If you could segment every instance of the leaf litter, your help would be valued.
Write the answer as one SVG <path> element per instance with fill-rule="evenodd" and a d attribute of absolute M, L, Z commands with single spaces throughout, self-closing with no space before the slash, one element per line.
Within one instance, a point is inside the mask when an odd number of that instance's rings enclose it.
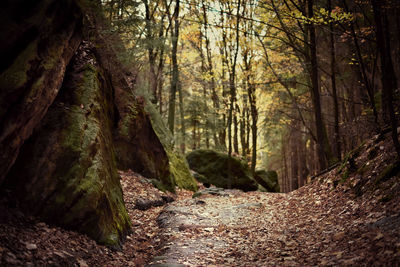
<path fill-rule="evenodd" d="M 359 266 L 381 265 L 398 266 L 400 262 L 400 192 L 399 175 L 393 147 L 387 139 L 377 136 L 362 145 L 361 152 L 354 154 L 351 169 L 347 162 L 312 181 L 296 191 L 286 194 L 281 193 L 243 192 L 236 190 L 225 190 L 220 194 L 204 194 L 197 198 L 192 198 L 192 192 L 177 189 L 177 194 L 165 193 L 154 188 L 149 180 L 131 171 L 120 172 L 126 206 L 132 223 L 132 233 L 128 236 L 121 250 L 113 250 L 97 244 L 84 235 L 46 224 L 38 219 L 24 215 L 15 204 L 10 203 L 4 194 L 0 200 L 0 266 L 138 266 L 172 264 L 179 266 L 340 266 L 354 265 Z M 138 209 L 138 203 L 151 203 L 144 209 Z M 376 155 L 370 152 L 378 149 L 380 153 Z M 172 199 L 176 200 L 166 205 Z"/>

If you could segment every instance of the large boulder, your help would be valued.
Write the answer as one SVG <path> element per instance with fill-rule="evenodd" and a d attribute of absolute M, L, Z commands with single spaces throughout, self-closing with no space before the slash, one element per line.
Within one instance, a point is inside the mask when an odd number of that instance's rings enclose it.
<path fill-rule="evenodd" d="M 257 190 L 257 184 L 253 179 L 251 173 L 247 164 L 238 158 L 232 156 L 230 157 L 226 154 L 210 150 L 194 150 L 186 156 L 190 168 L 201 175 L 197 175 L 196 177 L 200 182 L 213 185 L 224 188 L 236 188 L 245 191 L 250 191 Z"/>
<path fill-rule="evenodd" d="M 172 135 L 166 126 L 159 113 L 155 110 L 154 106 L 143 98 L 139 97 L 135 97 L 124 90 L 117 92 L 117 105 L 121 118 L 115 136 L 115 141 L 117 152 L 117 160 L 119 168 L 124 169 L 131 169 L 146 177 L 156 179 L 155 185 L 160 189 L 165 190 L 174 191 L 175 186 L 193 191 L 197 191 L 197 183 L 191 174 L 187 163 L 185 159 L 179 152 L 174 149 L 174 143 Z"/>
<path fill-rule="evenodd" d="M 122 70 L 116 59 L 116 54 L 103 34 L 110 31 L 99 30 L 95 15 L 99 13 L 91 9 L 89 3 L 98 3 L 98 1 L 59 0 L 41 0 L 29 2 L 21 0 L 5 0 L 0 11 L 0 51 L 2 58 L 0 66 L 0 194 L 8 192 L 25 212 L 39 217 L 48 222 L 84 233 L 101 243 L 118 247 L 131 227 L 125 206 L 117 169 L 117 158 L 121 166 L 138 170 L 142 173 L 158 180 L 172 190 L 177 185 L 195 190 L 196 184 L 189 172 L 186 162 L 176 155 L 172 147 L 160 140 L 159 134 L 165 125 L 154 126 L 155 116 L 149 115 L 144 101 L 133 95 L 132 85 L 126 81 L 126 69 Z M 121 154 L 117 157 L 116 150 Z"/>
<path fill-rule="evenodd" d="M 102 66 L 107 66 L 107 71 L 110 75 L 115 93 L 115 101 L 116 107 L 119 117 L 114 134 L 114 141 L 116 149 L 117 160 L 117 164 L 120 169 L 130 169 L 146 177 L 153 179 L 154 183 L 159 189 L 164 190 L 175 191 L 175 186 L 193 191 L 197 191 L 197 183 L 191 174 L 186 160 L 174 147 L 174 138 L 158 112 L 153 105 L 144 97 L 136 95 L 135 89 L 136 84 L 128 74 L 132 72 L 120 63 L 116 55 L 115 46 L 110 46 L 106 38 L 103 37 L 101 32 L 98 32 L 96 38 L 96 50 L 99 61 L 103 62 Z M 101 21 L 96 22 L 96 27 L 102 24 Z"/>
<path fill-rule="evenodd" d="M 112 246 L 119 246 L 121 241 L 130 228 L 130 221 L 124 205 L 122 192 L 116 165 L 112 133 L 115 117 L 113 99 L 113 93 L 110 83 L 90 49 L 83 43 L 70 64 L 61 89 L 57 97 L 39 126 L 21 149 L 20 154 L 7 176 L 5 186 L 11 190 L 24 210 L 29 213 L 42 218 L 47 222 L 52 223 L 87 234 L 98 242 Z"/>
<path fill-rule="evenodd" d="M 280 192 L 280 187 L 278 181 L 278 176 L 276 171 L 257 170 L 254 177 L 261 187 L 262 192 L 263 191 L 272 192 Z"/>
<path fill-rule="evenodd" d="M 57 95 L 62 83 L 66 67 L 82 39 L 82 14 L 81 10 L 74 0 L 67 0 L 63 1 L 51 0 L 26 1 L 22 0 L 4 0 L 0 12 L 0 130 L 0 184 L 17 157 L 20 148 L 46 113 Z"/>
<path fill-rule="evenodd" d="M 198 188 L 197 183 L 190 171 L 189 166 L 184 156 L 179 152 L 175 150 L 174 145 L 174 139 L 171 133 L 163 120 L 158 112 L 150 102 L 145 105 L 145 110 L 149 115 L 154 131 L 162 144 L 167 156 L 169 164 L 169 170 L 171 179 L 178 187 L 193 191 L 197 191 Z"/>

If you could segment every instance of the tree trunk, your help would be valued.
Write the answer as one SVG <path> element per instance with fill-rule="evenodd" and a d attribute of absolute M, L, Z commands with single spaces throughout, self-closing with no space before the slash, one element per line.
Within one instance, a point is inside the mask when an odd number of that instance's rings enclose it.
<path fill-rule="evenodd" d="M 173 15 L 174 27 L 171 31 L 172 31 L 172 50 L 171 54 L 172 62 L 172 76 L 170 92 L 169 108 L 168 115 L 168 125 L 171 132 L 174 133 L 175 115 L 175 111 L 176 93 L 178 89 L 179 81 L 179 72 L 177 58 L 177 49 L 179 34 L 179 23 L 178 19 L 179 15 L 179 5 L 180 1 L 176 0 L 175 10 Z"/>
<path fill-rule="evenodd" d="M 181 84 L 182 83 L 178 82 L 179 101 L 180 120 L 181 124 L 181 142 L 180 147 L 182 154 L 185 154 L 186 142 L 186 133 L 184 115 L 183 94 Z"/>
<path fill-rule="evenodd" d="M 383 1 L 371 0 L 373 9 L 376 26 L 376 32 L 377 44 L 379 51 L 380 55 L 381 71 L 381 75 L 383 90 L 382 88 L 383 111 L 385 111 L 384 107 L 386 106 L 388 114 L 386 115 L 384 112 L 384 118 L 388 116 L 390 120 L 390 122 L 392 129 L 392 139 L 398 155 L 398 158 L 400 158 L 400 145 L 398 140 L 397 127 L 397 120 L 395 114 L 393 103 L 393 93 L 397 88 L 397 82 L 391 58 L 390 38 L 389 34 L 390 34 L 387 16 L 386 11 L 382 7 Z"/>
<path fill-rule="evenodd" d="M 339 108 L 337 92 L 336 81 L 336 61 L 335 40 L 333 30 L 334 30 L 332 21 L 329 25 L 330 33 L 330 54 L 331 60 L 330 64 L 331 72 L 331 80 L 332 92 L 334 104 L 334 134 L 333 138 L 334 142 L 334 155 L 340 162 L 341 158 L 340 133 L 339 130 Z M 331 0 L 328 0 L 328 9 L 330 16 L 332 11 Z"/>
<path fill-rule="evenodd" d="M 234 152 L 238 155 L 239 155 L 239 150 L 238 133 L 238 114 L 240 114 L 240 111 L 238 106 L 236 103 L 235 108 L 235 110 L 233 118 L 234 124 L 233 144 L 234 148 Z"/>
<path fill-rule="evenodd" d="M 217 125 L 219 120 L 218 115 L 219 105 L 219 101 L 218 96 L 216 90 L 216 85 L 215 81 L 213 65 L 210 45 L 210 41 L 208 37 L 208 19 L 206 10 L 206 6 L 203 0 L 202 2 L 202 6 L 204 25 L 204 35 L 206 52 L 208 65 L 208 73 L 211 77 L 211 82 L 210 80 L 209 87 L 210 87 L 212 96 L 211 97 L 213 104 L 213 108 L 214 108 L 213 112 L 212 123 L 213 123 L 212 127 L 212 131 L 215 147 L 218 148 L 220 147 L 220 143 L 218 139 L 217 132 Z"/>
<path fill-rule="evenodd" d="M 318 72 L 317 50 L 316 45 L 316 38 L 315 27 L 313 23 L 308 23 L 309 37 L 309 43 L 310 56 L 311 72 L 310 70 L 312 89 L 311 93 L 312 95 L 312 100 L 314 109 L 315 123 L 317 135 L 318 153 L 318 158 L 321 169 L 326 169 L 328 165 L 334 161 L 331 150 L 327 136 L 325 125 L 323 120 L 320 99 L 319 79 Z M 313 0 L 307 0 L 308 8 L 308 17 L 311 18 L 313 17 Z"/>
<path fill-rule="evenodd" d="M 145 8 L 145 24 L 146 32 L 147 46 L 149 61 L 150 76 L 148 78 L 149 83 L 150 87 L 151 98 L 151 102 L 155 104 L 157 103 L 157 83 L 155 67 L 155 63 L 156 59 L 153 45 L 154 37 L 152 32 L 151 21 L 151 14 L 150 7 L 148 1 L 149 0 L 142 0 L 144 4 Z"/>
<path fill-rule="evenodd" d="M 350 25 L 350 29 L 354 44 L 356 51 L 357 59 L 359 63 L 360 71 L 362 75 L 362 79 L 365 87 L 367 90 L 368 95 L 369 99 L 369 103 L 373 111 L 374 116 L 375 120 L 375 123 L 378 123 L 378 115 L 375 103 L 374 96 L 373 88 L 371 85 L 366 73 L 366 69 L 363 58 L 362 57 L 361 50 L 356 34 L 354 26 L 354 24 L 351 20 Z M 349 9 L 346 0 L 342 0 L 346 12 L 349 12 Z"/>

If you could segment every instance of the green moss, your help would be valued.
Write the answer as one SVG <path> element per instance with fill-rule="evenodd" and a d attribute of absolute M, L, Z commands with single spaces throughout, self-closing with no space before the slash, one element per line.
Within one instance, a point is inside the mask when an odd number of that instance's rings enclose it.
<path fill-rule="evenodd" d="M 189 168 L 186 161 L 180 154 L 166 151 L 169 159 L 169 163 L 170 171 L 174 181 L 179 188 L 182 188 L 193 191 L 197 191 L 199 189 L 198 188 L 197 184 L 189 170 Z"/>
<path fill-rule="evenodd" d="M 197 184 L 194 178 L 191 174 L 186 160 L 179 152 L 174 150 L 174 140 L 172 135 L 165 124 L 160 115 L 153 105 L 147 101 L 145 106 L 145 110 L 149 115 L 153 129 L 160 141 L 167 155 L 169 163 L 169 168 L 170 176 L 166 182 L 163 183 L 167 184 L 171 184 L 176 185 L 180 188 L 183 188 L 188 190 L 195 191 L 198 189 Z"/>
<path fill-rule="evenodd" d="M 365 162 L 361 167 L 357 169 L 355 173 L 358 174 L 362 175 L 366 173 L 369 169 L 368 165 L 366 164 L 369 162 Z"/>
<path fill-rule="evenodd" d="M 342 163 L 338 169 L 337 172 L 338 173 L 342 172 L 345 167 L 346 167 L 347 163 L 347 162 L 349 159 L 351 155 L 351 152 L 347 153 L 345 157 L 342 162 Z"/>
<path fill-rule="evenodd" d="M 175 190 L 174 186 L 169 186 L 165 184 L 160 181 L 155 179 L 151 179 L 151 183 L 154 184 L 152 185 L 161 191 L 165 192 L 169 191 L 171 192 L 175 192 Z"/>
<path fill-rule="evenodd" d="M 10 92 L 16 88 L 22 87 L 28 80 L 28 76 L 27 72 L 31 67 L 31 62 L 38 59 L 37 51 L 38 41 L 37 39 L 28 45 L 24 51 L 20 53 L 11 66 L 5 71 L 1 74 L 0 79 L 0 88 L 9 90 Z"/>
<path fill-rule="evenodd" d="M 348 178 L 350 174 L 350 173 L 349 169 L 346 169 L 341 176 L 341 180 L 346 181 Z"/>
<path fill-rule="evenodd" d="M 188 161 L 190 168 L 202 175 L 207 179 L 207 181 L 203 181 L 218 187 L 227 188 L 237 188 L 246 191 L 257 190 L 258 186 L 254 180 L 246 163 L 243 162 L 239 159 L 234 157 L 230 157 L 226 154 L 221 153 L 211 150 L 195 150 L 188 154 L 186 157 Z"/>
<path fill-rule="evenodd" d="M 262 187 L 264 189 L 268 192 L 280 192 L 280 187 L 278 181 L 278 175 L 276 171 L 257 170 L 255 176 L 256 174 L 255 179 Z"/>
<path fill-rule="evenodd" d="M 37 135 L 33 136 L 31 151 L 35 151 L 35 157 L 40 163 L 44 158 L 49 162 L 40 165 L 32 164 L 26 173 L 19 173 L 18 176 L 27 176 L 25 186 L 30 190 L 24 197 L 27 202 L 31 201 L 37 204 L 37 213 L 47 220 L 86 234 L 102 244 L 118 247 L 123 236 L 130 228 L 130 220 L 124 205 L 119 177 L 117 171 L 111 131 L 112 127 L 112 100 L 105 92 L 110 88 L 103 88 L 101 72 L 89 64 L 79 68 L 79 75 L 68 76 L 70 87 L 61 89 L 61 92 L 43 120 L 43 126 L 37 130 Z M 26 166 L 26 160 L 22 159 L 15 164 Z M 30 153 L 23 153 L 29 157 Z"/>
<path fill-rule="evenodd" d="M 122 119 L 120 130 L 120 132 L 125 138 L 129 138 L 130 136 L 130 128 L 132 124 L 132 122 L 136 120 L 139 112 L 137 106 L 134 104 L 129 104 L 128 107 L 129 111 Z"/>
<path fill-rule="evenodd" d="M 377 185 L 386 181 L 400 172 L 400 160 L 397 160 L 395 163 L 391 164 L 389 164 L 375 180 L 375 185 Z"/>

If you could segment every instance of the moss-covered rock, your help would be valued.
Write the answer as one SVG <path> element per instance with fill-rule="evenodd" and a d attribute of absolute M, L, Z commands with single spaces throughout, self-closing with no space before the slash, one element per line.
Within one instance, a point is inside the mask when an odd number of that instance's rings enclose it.
<path fill-rule="evenodd" d="M 82 13 L 75 0 L 58 1 L 54 0 L 41 0 L 29 2 L 21 0 L 3 2 L 0 12 L 0 127 L 0 184 L 15 160 L 23 143 L 31 134 L 33 130 L 41 120 L 56 96 L 62 83 L 66 67 L 81 41 Z"/>
<path fill-rule="evenodd" d="M 116 149 L 118 167 L 122 169 L 131 169 L 147 177 L 160 181 L 154 183 L 160 188 L 164 190 L 174 191 L 176 186 L 190 190 L 197 191 L 197 183 L 190 173 L 186 160 L 179 152 L 174 149 L 174 140 L 171 133 L 163 121 L 159 113 L 149 101 L 142 97 L 134 95 L 134 89 L 127 81 L 125 73 L 130 72 L 124 69 L 120 62 L 113 61 L 117 57 L 109 57 L 114 52 L 105 50 L 109 50 L 105 41 L 99 37 L 96 41 L 97 51 L 101 61 L 105 61 L 107 66 L 112 66 L 108 71 L 111 77 L 113 86 L 115 90 L 115 101 L 118 113 L 120 118 L 118 122 L 117 128 L 114 132 L 114 138 Z"/>
<path fill-rule="evenodd" d="M 158 137 L 164 148 L 166 152 L 168 158 L 169 164 L 170 177 L 174 184 L 181 188 L 193 191 L 197 191 L 198 187 L 196 181 L 193 176 L 190 172 L 188 164 L 186 160 L 179 152 L 174 149 L 174 141 L 173 137 L 171 133 L 165 124 L 158 112 L 151 103 L 147 102 L 145 106 L 145 110 L 149 115 L 150 120 L 151 118 L 151 124 L 154 131 Z"/>
<path fill-rule="evenodd" d="M 273 192 L 280 192 L 280 187 L 278 181 L 278 176 L 276 171 L 257 170 L 254 177 L 261 187 L 262 191 Z"/>
<path fill-rule="evenodd" d="M 141 174 L 146 177 L 160 180 L 168 189 L 173 190 L 175 186 L 170 177 L 169 164 L 167 154 L 162 144 L 153 129 L 149 117 L 144 110 L 144 106 L 131 94 L 123 90 L 116 91 L 116 98 L 123 98 L 117 105 L 120 116 L 117 129 L 114 135 L 114 139 L 116 147 L 118 167 L 121 169 L 131 169 Z"/>
<path fill-rule="evenodd" d="M 252 176 L 248 166 L 246 163 L 235 157 L 230 157 L 226 154 L 210 150 L 194 150 L 186 156 L 188 162 L 191 169 L 202 175 L 205 179 L 204 180 L 200 179 L 199 182 L 212 184 L 218 187 L 227 188 L 235 188 L 247 191 L 257 190 L 257 185 Z"/>
<path fill-rule="evenodd" d="M 18 200 L 24 209 L 31 214 L 39 216 L 49 223 L 54 223 L 87 234 L 98 242 L 112 246 L 118 246 L 130 228 L 130 221 L 124 205 L 121 187 L 116 167 L 115 156 L 112 134 L 114 115 L 113 93 L 109 82 L 98 65 L 94 56 L 87 48 L 81 46 L 78 53 L 69 67 L 59 94 L 40 125 L 22 148 L 19 156 L 6 178 L 6 186 L 12 189 Z"/>

